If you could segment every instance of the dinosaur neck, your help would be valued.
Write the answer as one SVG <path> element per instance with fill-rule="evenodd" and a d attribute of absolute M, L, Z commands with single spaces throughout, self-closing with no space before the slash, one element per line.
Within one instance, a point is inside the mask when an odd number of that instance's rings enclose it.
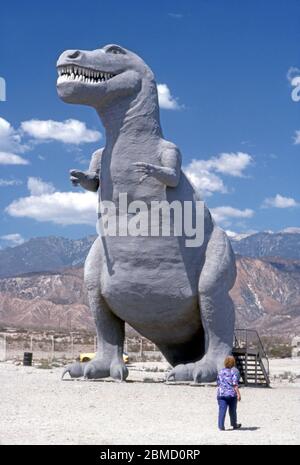
<path fill-rule="evenodd" d="M 133 138 L 134 140 L 143 139 L 149 135 L 162 137 L 162 130 L 160 124 L 157 91 L 155 81 L 147 81 L 142 84 L 141 88 L 137 94 L 123 97 L 111 102 L 104 107 L 96 109 L 106 131 L 106 147 L 113 147 L 120 137 L 125 137 L 129 139 Z"/>

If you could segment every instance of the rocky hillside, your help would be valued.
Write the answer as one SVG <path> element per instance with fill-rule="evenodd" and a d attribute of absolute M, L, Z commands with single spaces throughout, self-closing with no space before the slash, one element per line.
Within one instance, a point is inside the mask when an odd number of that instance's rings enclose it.
<path fill-rule="evenodd" d="M 13 326 L 28 328 L 45 329 L 51 328 L 68 330 L 95 329 L 87 304 L 86 295 L 83 284 L 83 268 L 71 268 L 58 272 L 34 273 L 18 277 L 0 278 L 0 327 Z M 255 259 L 247 257 L 237 257 L 237 263 L 238 275 L 236 283 L 231 293 L 235 304 L 237 318 L 236 327 L 243 328 L 254 328 L 259 330 L 260 334 L 287 336 L 300 333 L 300 261 L 279 259 Z"/>
<path fill-rule="evenodd" d="M 87 304 L 86 296 L 83 285 L 83 268 L 77 269 L 76 268 L 54 273 L 34 273 L 20 277 L 6 278 L 0 279 L 0 326 L 5 327 L 10 326 L 26 328 L 47 329 L 64 329 L 68 330 L 79 329 L 94 329 L 93 322 Z"/>
<path fill-rule="evenodd" d="M 262 259 L 243 257 L 237 257 L 237 269 L 238 271 L 236 283 L 231 293 L 236 309 L 236 327 L 243 328 L 251 328 L 259 330 L 260 334 L 264 334 L 270 336 L 279 336 L 284 335 L 299 334 L 300 330 L 300 261 L 292 260 L 286 260 L 278 258 Z"/>

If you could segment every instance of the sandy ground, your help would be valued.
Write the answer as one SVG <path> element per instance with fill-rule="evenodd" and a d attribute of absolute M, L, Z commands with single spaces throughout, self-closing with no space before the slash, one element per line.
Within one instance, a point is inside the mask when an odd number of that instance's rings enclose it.
<path fill-rule="evenodd" d="M 242 399 L 238 407 L 238 416 L 243 425 L 241 430 L 231 431 L 227 420 L 227 431 L 219 432 L 217 428 L 217 416 L 216 389 L 214 385 L 193 386 L 186 384 L 167 385 L 163 382 L 164 372 L 149 372 L 142 368 L 153 368 L 153 364 L 137 364 L 131 368 L 128 383 L 120 383 L 109 381 L 60 380 L 61 369 L 55 368 L 50 370 L 19 366 L 6 362 L 0 364 L 0 444 L 95 444 L 102 445 L 125 444 L 271 444 L 300 444 L 300 378 L 293 381 L 275 379 L 271 389 L 259 388 L 241 388 Z M 288 360 L 272 360 L 271 365 L 271 374 L 279 375 L 287 371 L 300 376 L 300 361 Z"/>

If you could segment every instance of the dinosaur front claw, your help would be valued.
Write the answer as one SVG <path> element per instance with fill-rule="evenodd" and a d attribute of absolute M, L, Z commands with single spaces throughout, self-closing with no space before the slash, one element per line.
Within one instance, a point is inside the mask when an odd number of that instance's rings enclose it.
<path fill-rule="evenodd" d="M 71 378 L 76 378 L 83 377 L 84 375 L 84 371 L 87 365 L 87 362 L 82 363 L 78 362 L 77 362 L 70 364 L 65 367 L 62 374 L 61 379 L 63 379 L 66 373 L 70 373 L 69 374 Z"/>
<path fill-rule="evenodd" d="M 216 361 L 208 358 L 205 358 L 199 362 L 195 362 L 194 369 L 192 374 L 193 380 L 195 384 L 204 383 L 208 383 L 213 382 L 216 380 L 218 372 L 217 367 Z"/>
<path fill-rule="evenodd" d="M 112 361 L 110 368 L 110 376 L 116 380 L 121 381 L 125 381 L 128 376 L 128 370 L 125 364 L 122 360 Z"/>

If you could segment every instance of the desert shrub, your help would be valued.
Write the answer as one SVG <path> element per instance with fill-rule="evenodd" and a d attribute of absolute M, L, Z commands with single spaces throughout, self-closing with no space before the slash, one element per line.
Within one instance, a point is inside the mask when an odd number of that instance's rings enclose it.
<path fill-rule="evenodd" d="M 287 358 L 291 357 L 291 353 L 292 349 L 290 345 L 286 344 L 281 344 L 283 345 L 274 346 L 269 348 L 267 354 L 269 357 L 274 358 Z"/>
<path fill-rule="evenodd" d="M 37 367 L 37 368 L 44 369 L 50 369 L 52 368 L 52 364 L 50 363 L 48 359 L 41 359 L 38 366 Z"/>
<path fill-rule="evenodd" d="M 290 342 L 286 339 L 284 339 L 280 337 L 274 337 L 262 336 L 261 339 L 263 345 L 268 357 L 273 358 L 287 358 L 291 357 L 292 348 Z"/>

